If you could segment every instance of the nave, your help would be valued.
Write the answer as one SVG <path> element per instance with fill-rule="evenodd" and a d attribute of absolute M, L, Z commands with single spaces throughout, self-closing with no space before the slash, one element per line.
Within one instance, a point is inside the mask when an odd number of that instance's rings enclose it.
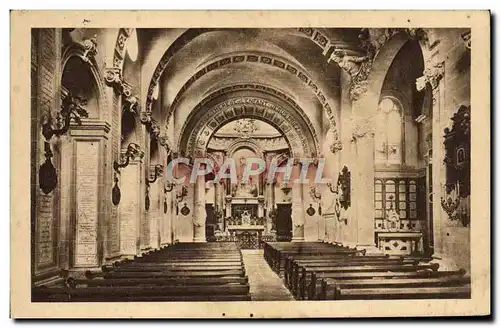
<path fill-rule="evenodd" d="M 261 251 L 242 250 L 234 243 L 182 243 L 149 253 L 131 260 L 116 262 L 109 266 L 103 266 L 99 273 L 85 272 L 85 278 L 67 277 L 67 271 L 56 282 L 33 289 L 33 300 L 44 302 L 109 302 L 202 301 L 264 301 L 309 300 L 347 300 L 443 298 L 471 298 L 470 277 L 465 275 L 465 270 L 449 271 L 440 271 L 438 263 L 428 263 L 433 259 L 418 257 L 391 257 L 384 255 L 367 255 L 365 251 L 325 242 L 301 243 L 281 242 L 265 243 L 263 258 Z"/>
<path fill-rule="evenodd" d="M 411 283 L 416 286 L 446 285 L 439 273 L 429 282 L 428 272 L 452 272 L 452 278 L 471 273 L 471 251 L 470 29 L 441 28 L 297 28 L 174 29 L 168 28 L 44 28 L 31 30 L 31 282 L 35 300 L 95 301 L 128 300 L 255 300 L 325 298 L 336 297 L 336 279 L 386 277 L 406 280 L 391 287 Z M 438 297 L 426 289 L 410 297 Z M 459 279 L 449 282 L 456 288 L 467 282 Z"/>

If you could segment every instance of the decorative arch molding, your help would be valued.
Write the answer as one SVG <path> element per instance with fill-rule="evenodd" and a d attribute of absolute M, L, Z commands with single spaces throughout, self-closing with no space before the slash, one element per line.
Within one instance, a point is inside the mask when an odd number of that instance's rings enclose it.
<path fill-rule="evenodd" d="M 192 154 L 195 156 L 203 155 L 210 139 L 219 127 L 234 120 L 242 118 L 253 118 L 261 120 L 273 126 L 284 135 L 291 151 L 296 156 L 300 156 L 306 154 L 316 156 L 317 145 L 315 145 L 311 135 L 303 121 L 299 121 L 296 116 L 290 115 L 290 109 L 286 110 L 272 102 L 262 98 L 254 97 L 240 97 L 223 101 L 212 107 L 208 110 L 204 110 L 198 117 L 193 117 L 187 120 L 183 128 L 179 143 L 179 149 L 185 151 L 185 154 Z M 188 132 L 188 124 L 190 127 Z"/>
<path fill-rule="evenodd" d="M 63 50 L 61 58 L 61 80 L 65 68 L 69 60 L 75 57 L 80 59 L 87 64 L 97 87 L 97 102 L 99 110 L 99 117 L 104 120 L 107 120 L 109 114 L 107 110 L 108 109 L 106 97 L 105 85 L 97 63 L 94 57 L 97 53 L 97 44 L 95 39 L 85 39 L 81 42 L 74 42 L 70 44 Z"/>
<path fill-rule="evenodd" d="M 300 106 L 291 98 L 282 92 L 268 86 L 257 84 L 236 84 L 219 89 L 206 97 L 191 111 L 182 128 L 180 134 L 180 138 L 185 135 L 188 124 L 192 121 L 194 116 L 203 108 L 206 108 L 209 103 L 224 95 L 234 93 L 240 91 L 251 91 L 255 92 L 257 98 L 261 99 L 260 94 L 268 95 L 279 99 L 284 102 L 284 105 L 290 106 L 295 112 L 302 122 L 302 133 L 305 131 L 312 136 L 311 152 L 309 153 L 312 157 L 320 153 L 319 148 L 319 140 L 315 129 L 308 117 Z"/>
<path fill-rule="evenodd" d="M 336 120 L 332 111 L 331 112 L 331 107 L 324 94 L 313 80 L 309 77 L 307 73 L 286 60 L 286 59 L 269 54 L 249 53 L 239 53 L 223 57 L 216 60 L 200 69 L 190 78 L 186 82 L 181 88 L 177 94 L 168 110 L 166 119 L 167 125 L 171 115 L 178 105 L 182 97 L 192 84 L 205 75 L 212 71 L 225 68 L 227 65 L 237 63 L 247 63 L 271 66 L 282 70 L 299 79 L 315 96 L 325 109 L 330 121 L 333 121 L 335 126 Z"/>
<path fill-rule="evenodd" d="M 118 93 L 123 95 L 127 98 L 132 99 L 131 94 L 132 86 L 124 80 L 123 73 L 123 68 L 126 51 L 126 46 L 127 42 L 131 35 L 134 30 L 133 28 L 119 28 L 116 44 L 114 49 L 113 62 L 112 67 L 107 67 L 105 73 L 105 78 L 106 84 L 114 88 Z"/>
<path fill-rule="evenodd" d="M 126 45 L 128 40 L 132 34 L 134 30 L 133 28 L 120 28 L 118 32 L 116 44 L 114 51 L 113 62 L 113 67 L 118 69 L 122 77 L 124 60 L 126 52 Z"/>
<path fill-rule="evenodd" d="M 151 111 L 154 99 L 153 95 L 156 87 L 170 59 L 181 49 L 199 35 L 215 29 L 204 29 L 198 28 L 196 29 L 188 29 L 175 40 L 167 49 L 162 56 L 154 72 L 149 84 L 146 97 L 145 108 L 146 111 Z M 304 73 L 299 71 L 295 66 L 285 64 L 282 60 L 275 61 L 264 58 L 264 64 L 274 65 L 295 75 L 312 90 L 324 108 L 330 123 L 330 128 L 333 132 L 336 140 L 340 140 L 338 133 L 336 116 L 326 98 L 317 85 Z M 311 40 L 321 47 L 324 43 L 323 38 L 327 38 L 317 30 Z M 188 86 L 201 76 L 196 77 L 198 73 L 204 76 L 203 69 L 198 72 L 186 82 Z M 331 47 L 329 40 L 323 49 Z M 227 57 L 217 61 L 219 66 L 221 61 L 227 61 Z M 208 70 L 210 65 L 216 65 L 213 63 L 208 65 L 204 69 Z M 257 62 L 260 62 L 261 58 L 257 57 Z M 171 116 L 169 111 L 167 119 Z M 183 89 L 188 87 L 184 84 Z M 231 61 L 235 59 L 228 57 Z M 175 107 L 175 103 L 170 107 Z M 302 29 L 298 29 L 300 33 Z M 244 60 L 248 59 L 244 56 Z M 241 60 L 239 58 L 235 60 Z M 185 90 L 180 89 L 184 92 Z"/>
<path fill-rule="evenodd" d="M 195 38 L 200 35 L 207 32 L 213 31 L 218 29 L 207 29 L 198 28 L 187 30 L 177 38 L 165 52 L 161 58 L 154 72 L 149 85 L 146 100 L 146 110 L 150 110 L 153 102 L 153 95 L 155 87 L 163 73 L 168 63 L 175 53 L 181 49 Z M 332 42 L 321 32 L 317 29 L 313 28 L 297 28 L 298 35 L 302 34 L 313 42 L 325 51 L 331 46 Z"/>
<path fill-rule="evenodd" d="M 254 141 L 250 139 L 244 138 L 239 138 L 229 145 L 226 153 L 228 157 L 232 157 L 237 150 L 243 148 L 248 148 L 252 150 L 255 154 L 261 158 L 263 158 L 263 149 Z"/>
<path fill-rule="evenodd" d="M 425 71 L 430 64 L 425 58 L 430 58 L 429 51 L 435 47 L 437 41 L 430 42 L 425 30 L 417 32 L 413 31 L 406 31 L 406 33 L 398 30 L 378 45 L 374 57 L 367 68 L 366 80 L 360 81 L 357 97 L 353 98 L 353 103 L 356 108 L 372 108 L 372 112 L 376 109 L 382 92 L 382 87 L 386 76 L 395 58 L 405 43 L 411 40 L 418 40 L 421 48 L 424 59 Z M 364 116 L 371 116 L 374 112 L 364 114 Z"/>

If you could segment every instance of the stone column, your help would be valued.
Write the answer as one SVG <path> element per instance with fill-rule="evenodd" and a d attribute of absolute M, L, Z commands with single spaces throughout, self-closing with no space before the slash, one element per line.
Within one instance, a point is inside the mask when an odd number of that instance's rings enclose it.
<path fill-rule="evenodd" d="M 304 230 L 305 216 L 303 200 L 303 184 L 293 181 L 291 181 L 292 191 L 291 189 L 292 197 L 292 211 L 291 215 L 292 221 L 292 241 L 296 242 L 300 242 L 304 241 Z M 292 174 L 293 179 L 297 179 L 300 174 L 301 165 L 299 164 L 293 165 Z"/>
<path fill-rule="evenodd" d="M 446 196 L 443 191 L 443 187 L 446 182 L 446 174 L 444 162 L 445 152 L 442 135 L 448 119 L 446 113 L 443 109 L 442 102 L 443 101 L 440 90 L 439 85 L 436 85 L 433 91 L 433 116 L 432 129 L 433 141 L 432 149 L 433 173 L 432 177 L 433 201 L 433 229 L 434 239 L 433 243 L 434 251 L 434 256 L 440 259 L 444 257 L 443 236 L 442 234 L 445 229 L 445 219 L 447 216 L 441 205 L 441 198 Z"/>
<path fill-rule="evenodd" d="M 206 242 L 205 230 L 206 220 L 206 214 L 207 216 L 205 205 L 206 204 L 205 197 L 205 178 L 203 175 L 197 177 L 194 189 L 194 201 L 193 224 L 193 242 Z"/>
<path fill-rule="evenodd" d="M 111 195 L 105 194 L 106 190 L 104 181 L 105 171 L 106 150 L 110 125 L 105 122 L 84 121 L 81 126 L 73 126 L 69 132 L 68 145 L 65 149 L 61 175 L 65 185 L 69 186 L 67 198 L 70 200 L 68 204 L 71 210 L 67 212 L 70 220 L 73 224 L 73 228 L 68 231 L 69 240 L 73 241 L 72 246 L 71 269 L 80 270 L 95 268 L 99 268 L 102 263 L 104 247 L 104 232 L 103 225 L 105 221 L 105 202 L 110 201 Z"/>
<path fill-rule="evenodd" d="M 150 207 L 148 214 L 149 216 L 149 243 L 150 247 L 154 249 L 159 248 L 160 244 L 160 240 L 159 235 L 161 211 L 160 200 L 159 180 L 154 183 L 151 183 L 149 187 Z M 154 172 L 154 165 L 153 170 Z"/>
<path fill-rule="evenodd" d="M 374 134 L 373 129 L 369 120 L 365 118 L 361 118 L 354 121 L 353 128 L 353 139 L 355 143 L 357 166 L 352 168 L 351 181 L 351 187 L 353 191 L 353 197 L 351 197 L 351 206 L 355 207 L 356 218 L 353 224 L 357 229 L 357 239 L 356 246 L 374 252 L 376 251 L 374 237 L 374 141 Z"/>
<path fill-rule="evenodd" d="M 143 209 L 141 206 L 141 199 L 143 195 L 139 187 L 141 184 L 142 168 L 141 161 L 138 159 L 130 160 L 130 162 L 128 166 L 120 170 L 121 199 L 119 207 L 120 211 L 120 249 L 122 256 L 128 257 L 132 257 L 139 254 L 140 242 L 141 220 L 140 220 Z"/>

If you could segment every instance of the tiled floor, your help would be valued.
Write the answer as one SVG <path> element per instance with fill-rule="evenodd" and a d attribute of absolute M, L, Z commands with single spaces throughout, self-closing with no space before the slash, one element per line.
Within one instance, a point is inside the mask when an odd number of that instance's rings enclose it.
<path fill-rule="evenodd" d="M 242 250 L 243 259 L 247 275 L 249 279 L 251 298 L 255 301 L 291 300 L 294 300 L 294 298 L 285 286 L 283 282 L 270 268 L 264 259 L 263 250 Z"/>

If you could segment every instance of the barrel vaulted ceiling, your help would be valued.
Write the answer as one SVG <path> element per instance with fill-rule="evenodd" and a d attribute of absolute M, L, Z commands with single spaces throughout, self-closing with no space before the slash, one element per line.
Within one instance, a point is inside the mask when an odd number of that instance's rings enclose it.
<path fill-rule="evenodd" d="M 139 31 L 138 36 L 143 51 L 142 88 L 144 94 L 152 87 L 152 78 L 159 66 L 164 66 L 157 81 L 160 94 L 160 99 L 164 120 L 173 120 L 176 126 L 175 133 L 180 133 L 181 128 L 193 109 L 205 98 L 218 90 L 234 85 L 248 84 L 265 86 L 284 94 L 295 102 L 302 109 L 318 135 L 324 135 L 328 120 L 325 114 L 325 104 L 331 108 L 334 113 L 338 111 L 340 80 L 340 69 L 334 62 L 328 62 L 328 56 L 334 48 L 342 48 L 357 52 L 359 47 L 358 39 L 359 29 L 295 29 L 212 29 L 192 31 L 166 29 Z M 169 48 L 177 48 L 168 55 L 168 60 L 160 62 Z M 177 41 L 181 46 L 172 47 Z M 174 134 L 174 140 L 180 137 Z M 189 37 L 183 37 L 190 32 Z"/>

